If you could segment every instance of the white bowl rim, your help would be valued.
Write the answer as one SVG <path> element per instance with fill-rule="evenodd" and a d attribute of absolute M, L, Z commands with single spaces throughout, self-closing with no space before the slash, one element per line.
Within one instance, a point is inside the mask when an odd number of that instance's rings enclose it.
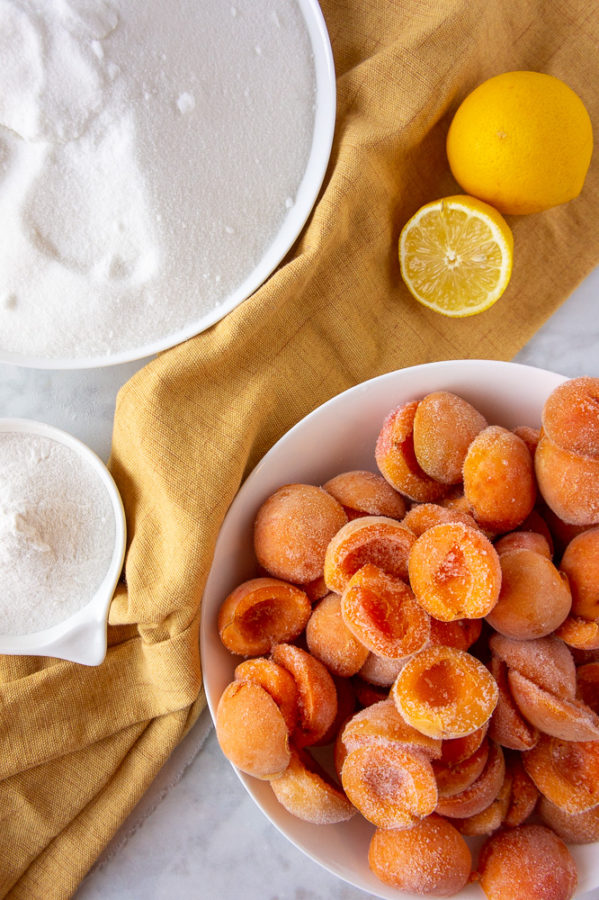
<path fill-rule="evenodd" d="M 114 519 L 115 537 L 113 552 L 103 580 L 89 601 L 72 615 L 49 627 L 36 632 L 16 635 L 0 634 L 0 654 L 49 656 L 89 665 L 99 665 L 105 657 L 107 645 L 107 618 L 114 591 L 121 575 L 126 549 L 126 521 L 123 503 L 117 486 L 106 466 L 93 450 L 73 435 L 61 429 L 36 420 L 26 418 L 0 417 L 0 433 L 10 433 L 33 434 L 53 440 L 69 448 L 88 464 L 107 491 Z"/>
<path fill-rule="evenodd" d="M 316 81 L 314 126 L 309 157 L 295 197 L 294 204 L 259 261 L 239 285 L 212 310 L 182 328 L 142 345 L 118 352 L 86 357 L 48 357 L 18 353 L 0 349 L 0 363 L 31 368 L 61 370 L 99 368 L 141 360 L 176 346 L 208 329 L 247 299 L 261 286 L 280 264 L 297 239 L 314 207 L 324 180 L 330 157 L 334 135 L 336 112 L 336 85 L 333 53 L 325 21 L 318 0 L 296 0 L 304 19 L 312 47 Z"/>
<path fill-rule="evenodd" d="M 546 394 L 569 377 L 545 369 L 524 364 L 495 360 L 470 359 L 430 362 L 385 373 L 351 387 L 317 407 L 286 432 L 268 451 L 248 476 L 237 493 L 224 519 L 216 542 L 212 566 L 209 573 L 202 603 L 202 617 L 200 631 L 200 645 L 207 702 L 213 722 L 221 689 L 213 683 L 209 660 L 220 654 L 222 646 L 214 627 L 218 599 L 215 593 L 219 555 L 226 540 L 227 525 L 243 506 L 250 494 L 265 500 L 269 490 L 256 491 L 254 485 L 268 475 L 278 454 L 294 441 L 308 423 L 315 423 L 362 393 L 369 399 L 373 391 L 390 389 L 398 382 L 414 380 L 413 399 L 417 398 L 432 390 L 452 390 L 456 382 L 470 383 L 474 392 L 479 387 L 474 379 L 483 371 L 488 378 L 500 380 L 508 374 L 514 390 L 519 386 L 523 395 L 532 384 L 537 392 L 540 383 L 545 383 L 542 392 Z M 357 816 L 348 822 L 329 826 L 313 826 L 295 819 L 274 801 L 266 783 L 253 779 L 232 766 L 233 770 L 262 813 L 293 845 L 319 865 L 348 883 L 384 900 L 396 900 L 400 896 L 408 900 L 419 900 L 415 895 L 404 893 L 385 885 L 367 871 L 361 876 L 334 861 L 328 860 L 323 849 L 330 839 L 337 845 L 349 844 L 352 828 L 356 829 L 358 840 L 364 841 L 374 828 Z M 570 846 L 579 871 L 579 891 L 585 892 L 599 886 L 599 865 L 595 862 L 596 844 Z M 456 900 L 479 900 L 483 895 L 479 887 L 473 883 L 455 895 Z M 408 399 L 405 389 L 396 401 L 389 399 L 387 410 Z M 517 424 L 535 425 L 534 421 L 514 421 L 511 427 Z M 424 391 L 420 386 L 425 375 L 428 380 Z M 319 838 L 315 841 L 311 833 L 314 828 Z M 540 408 L 535 416 L 540 425 Z M 235 657 L 231 657 L 231 672 L 235 663 Z M 232 584 L 238 583 L 230 572 Z"/>

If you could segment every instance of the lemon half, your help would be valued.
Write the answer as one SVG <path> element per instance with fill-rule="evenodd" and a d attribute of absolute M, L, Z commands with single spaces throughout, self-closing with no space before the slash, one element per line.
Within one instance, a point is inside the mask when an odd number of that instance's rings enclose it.
<path fill-rule="evenodd" d="M 482 312 L 494 304 L 505 291 L 511 277 L 513 254 L 513 238 L 510 228 L 499 212 L 484 202 L 466 195 L 457 195 L 444 198 L 424 205 L 410 218 L 401 231 L 399 242 L 399 257 L 402 277 L 411 294 L 424 306 L 450 317 L 466 317 Z"/>

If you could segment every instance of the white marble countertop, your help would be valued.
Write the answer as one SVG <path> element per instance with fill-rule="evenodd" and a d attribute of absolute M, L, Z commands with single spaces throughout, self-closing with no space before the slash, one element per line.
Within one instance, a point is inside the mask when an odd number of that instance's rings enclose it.
<path fill-rule="evenodd" d="M 161 900 L 168 897 L 196 897 L 223 900 L 321 900 L 360 900 L 367 895 L 325 871 L 289 843 L 257 809 L 219 750 L 207 711 L 173 755 L 140 804 L 77 891 L 76 900 Z M 104 461 L 108 458 L 116 393 L 120 387 L 146 360 L 99 370 L 72 371 L 39 371 L 0 364 L 0 415 L 35 418 L 59 426 L 85 441 Z M 572 377 L 581 374 L 599 375 L 599 269 L 594 271 L 516 357 L 516 361 L 554 370 Z M 585 900 L 599 900 L 599 889 L 585 895 Z"/>

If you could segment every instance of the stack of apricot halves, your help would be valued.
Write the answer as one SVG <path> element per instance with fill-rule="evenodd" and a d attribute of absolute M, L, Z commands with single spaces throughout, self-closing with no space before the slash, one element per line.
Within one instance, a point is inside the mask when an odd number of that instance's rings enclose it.
<path fill-rule="evenodd" d="M 373 452 L 378 470 L 342 472 L 321 486 L 288 483 L 268 497 L 257 513 L 253 533 L 257 576 L 236 587 L 220 608 L 218 627 L 223 644 L 241 659 L 217 706 L 216 731 L 223 753 L 243 772 L 269 781 L 278 800 L 291 813 L 312 823 L 339 823 L 359 812 L 374 826 L 368 856 L 371 869 L 383 882 L 419 894 L 450 895 L 476 879 L 491 900 L 514 898 L 567 900 L 575 890 L 578 875 L 566 843 L 599 841 L 599 378 L 580 377 L 565 382 L 546 399 L 540 430 L 525 424 L 512 430 L 490 423 L 466 399 L 441 390 L 393 409 L 383 423 Z M 464 836 L 486 837 L 476 865 Z M 319 764 L 313 750 L 329 745 L 330 766 Z"/>

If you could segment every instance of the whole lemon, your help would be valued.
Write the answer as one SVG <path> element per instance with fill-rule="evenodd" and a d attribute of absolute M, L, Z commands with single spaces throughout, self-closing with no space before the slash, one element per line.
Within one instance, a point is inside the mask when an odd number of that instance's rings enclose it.
<path fill-rule="evenodd" d="M 560 79 L 547 74 L 530 71 L 513 71 L 494 76 L 481 84 L 464 99 L 451 122 L 447 138 L 447 154 L 453 176 L 464 191 L 487 202 L 504 214 L 522 214 L 542 211 L 575 198 L 581 191 L 590 163 L 593 146 L 592 126 L 589 115 L 580 97 Z"/>

